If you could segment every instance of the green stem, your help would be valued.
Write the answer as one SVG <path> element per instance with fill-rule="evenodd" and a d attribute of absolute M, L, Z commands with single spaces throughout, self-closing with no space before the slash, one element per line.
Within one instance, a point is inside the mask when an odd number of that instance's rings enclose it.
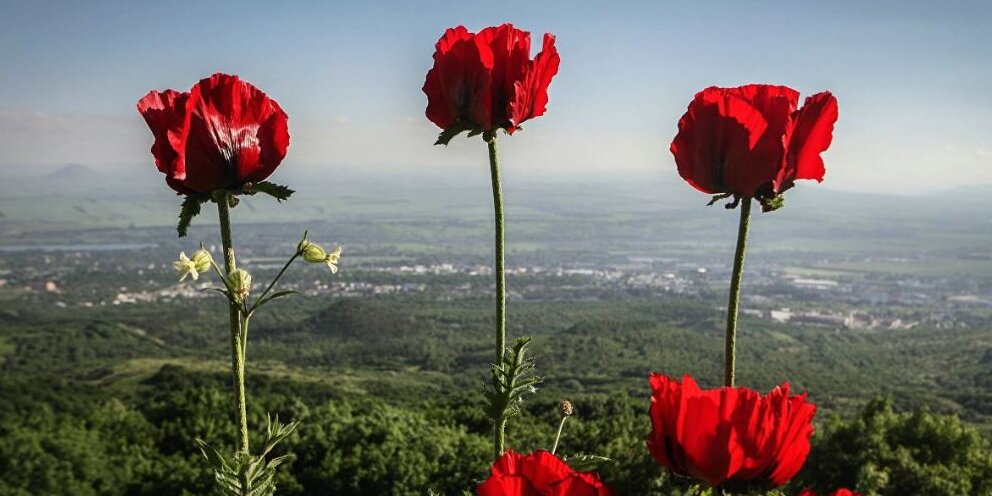
<path fill-rule="evenodd" d="M 551 452 L 553 454 L 555 454 L 557 449 L 562 432 L 566 421 L 569 416 L 563 416 L 561 420 Z"/>
<path fill-rule="evenodd" d="M 495 228 L 495 263 L 494 274 L 496 282 L 496 329 L 495 336 L 496 346 L 495 363 L 498 367 L 503 363 L 506 336 L 505 323 L 506 303 L 504 254 L 505 250 L 504 235 L 504 216 L 496 137 L 494 133 L 487 141 L 489 154 L 494 206 Z M 494 445 L 495 459 L 503 454 L 505 443 L 505 419 L 500 420 L 494 419 Z"/>
<path fill-rule="evenodd" d="M 505 443 L 505 428 L 507 423 L 507 419 L 502 419 L 494 423 L 494 460 L 498 459 L 503 455 Z"/>
<path fill-rule="evenodd" d="M 284 265 L 276 276 L 256 300 L 256 304 L 251 307 L 252 311 L 257 308 L 258 302 L 262 301 L 265 296 L 268 295 L 279 280 L 284 274 L 288 268 L 301 254 L 298 250 Z"/>
<path fill-rule="evenodd" d="M 232 302 L 229 305 L 229 310 L 232 356 L 232 373 L 236 397 L 239 424 L 238 435 L 238 451 L 249 454 L 247 418 L 244 374 L 245 366 L 245 356 L 242 338 L 246 330 L 239 307 Z M 225 264 L 225 269 L 228 275 L 236 269 L 235 254 L 232 242 L 229 206 L 229 193 L 215 195 L 215 200 L 218 206 L 220 228 Z"/>
<path fill-rule="evenodd" d="M 241 363 L 242 370 L 240 395 L 243 406 L 245 404 L 244 397 L 244 377 L 243 373 L 247 355 L 247 349 L 248 335 L 250 316 L 245 315 L 241 320 L 240 335 L 240 349 L 242 358 Z"/>
<path fill-rule="evenodd" d="M 505 353 L 505 276 L 504 255 L 505 251 L 504 232 L 504 213 L 502 201 L 502 195 L 500 174 L 497 150 L 496 138 L 494 136 L 488 143 L 493 193 L 495 220 L 495 268 L 494 272 L 496 280 L 496 363 L 501 363 Z"/>
<path fill-rule="evenodd" d="M 735 380 L 735 358 L 736 335 L 740 298 L 740 287 L 742 278 L 750 216 L 751 199 L 747 197 L 741 199 L 739 228 L 729 296 L 725 342 L 725 359 L 724 386 L 733 387 Z"/>

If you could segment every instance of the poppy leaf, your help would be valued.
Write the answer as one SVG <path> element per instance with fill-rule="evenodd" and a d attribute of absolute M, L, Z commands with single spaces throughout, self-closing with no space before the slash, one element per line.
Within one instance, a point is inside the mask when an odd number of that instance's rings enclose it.
<path fill-rule="evenodd" d="M 601 465 L 614 462 L 614 460 L 604 456 L 581 453 L 574 453 L 576 454 L 567 455 L 562 457 L 565 462 L 574 470 L 579 471 L 591 471 L 596 469 Z"/>
<path fill-rule="evenodd" d="M 707 204 L 707 206 L 711 206 L 721 200 L 728 198 L 733 195 L 731 194 L 733 193 L 723 193 L 725 194 L 714 195 L 711 199 Z"/>
<path fill-rule="evenodd" d="M 457 123 L 443 130 L 439 135 L 435 145 L 443 145 L 447 146 L 451 140 L 461 133 L 465 131 L 471 130 L 471 128 L 463 124 Z"/>
<path fill-rule="evenodd" d="M 254 191 L 265 193 L 281 202 L 288 199 L 295 191 L 286 186 L 280 185 L 266 181 L 261 181 L 263 182 L 254 183 L 253 188 Z"/>
<path fill-rule="evenodd" d="M 186 196 L 182 204 L 177 227 L 178 237 L 184 237 L 187 235 L 189 227 L 193 218 L 200 213 L 203 200 L 197 195 L 191 195 Z"/>
<path fill-rule="evenodd" d="M 523 395 L 536 392 L 536 387 L 542 380 L 534 372 L 534 360 L 526 354 L 531 338 L 525 337 L 514 341 L 503 358 L 502 363 L 492 365 L 492 382 L 484 391 L 487 402 L 485 409 L 486 413 L 495 421 L 500 421 L 520 414 L 519 404 L 523 401 Z"/>

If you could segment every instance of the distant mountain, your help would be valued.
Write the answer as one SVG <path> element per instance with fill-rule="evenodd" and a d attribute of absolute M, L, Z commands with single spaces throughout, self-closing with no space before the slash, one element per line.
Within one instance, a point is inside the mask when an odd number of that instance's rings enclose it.
<path fill-rule="evenodd" d="M 263 195 L 245 198 L 236 214 L 240 222 L 388 221 L 393 222 L 490 221 L 492 204 L 488 170 L 478 163 L 460 168 L 296 167 L 289 165 L 277 171 L 270 180 L 298 190 L 285 206 Z M 733 229 L 737 219 L 719 206 L 705 207 L 710 197 L 691 188 L 668 170 L 627 170 L 601 175 L 574 172 L 536 173 L 508 168 L 504 177 L 503 190 L 508 218 L 550 222 L 544 229 L 556 226 L 578 235 L 581 231 L 596 239 L 598 228 L 629 226 L 617 235 L 673 237 L 700 225 L 718 223 Z M 24 167 L 0 170 L 0 207 L 4 223 L 39 228 L 47 224 L 73 225 L 77 227 L 173 225 L 181 200 L 166 186 L 163 175 L 150 163 L 128 167 L 106 168 L 75 163 L 54 167 Z M 991 221 L 984 204 L 992 195 L 992 185 L 972 185 L 929 194 L 908 195 L 850 192 L 831 189 L 829 185 L 803 181 L 785 194 L 786 209 L 761 217 L 762 226 L 754 235 L 812 235 L 844 238 L 873 227 L 896 234 L 930 229 L 986 229 Z M 211 220 L 207 217 L 193 221 L 195 226 Z"/>
<path fill-rule="evenodd" d="M 155 181 L 158 172 L 154 170 L 113 169 L 107 170 L 79 163 L 70 163 L 56 167 L 20 167 L 6 169 L 0 181 L 0 193 L 8 197 L 17 198 L 49 198 L 53 197 L 70 198 L 90 198 L 99 201 L 119 196 L 123 193 L 137 195 L 154 201 L 159 197 L 156 193 L 166 190 L 159 181 Z"/>
<path fill-rule="evenodd" d="M 88 180 L 93 180 L 104 177 L 104 174 L 87 165 L 75 163 L 71 163 L 60 167 L 48 174 L 47 177 L 51 179 L 64 180 L 77 180 L 81 179 Z"/>
<path fill-rule="evenodd" d="M 992 184 L 974 184 L 972 185 L 960 186 L 934 193 L 928 196 L 957 201 L 972 201 L 976 202 L 987 203 L 989 198 L 992 198 Z"/>

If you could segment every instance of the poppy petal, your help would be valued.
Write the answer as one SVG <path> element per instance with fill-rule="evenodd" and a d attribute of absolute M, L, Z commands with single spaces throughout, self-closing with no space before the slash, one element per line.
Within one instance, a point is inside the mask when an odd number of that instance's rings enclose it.
<path fill-rule="evenodd" d="M 744 99 L 720 88 L 712 87 L 698 93 L 679 123 L 679 131 L 672 143 L 670 148 L 675 158 L 679 173 L 690 185 L 705 193 L 731 193 L 744 196 L 754 196 L 759 187 L 773 180 L 778 169 L 776 164 L 758 163 L 751 159 L 750 154 L 769 125 L 760 112 Z"/>
<path fill-rule="evenodd" d="M 698 93 L 679 122 L 679 130 L 670 147 L 675 158 L 680 176 L 696 189 L 709 194 L 725 194 L 759 199 L 762 205 L 793 186 L 795 179 L 815 179 L 822 182 L 825 168 L 819 154 L 828 147 L 837 113 L 836 100 L 827 91 L 808 98 L 802 108 L 797 109 L 799 92 L 785 86 L 752 84 L 734 88 L 710 87 Z"/>
<path fill-rule="evenodd" d="M 187 114 L 185 159 L 187 176 L 184 182 L 192 189 L 205 193 L 221 188 L 235 188 L 247 182 L 265 180 L 285 158 L 289 142 L 286 113 L 276 103 L 255 87 L 233 75 L 217 74 L 202 80 L 192 88 L 187 107 Z"/>
<path fill-rule="evenodd" d="M 552 79 L 558 73 L 560 58 L 554 44 L 555 38 L 550 33 L 545 35 L 542 50 L 533 61 L 526 64 L 527 70 L 522 80 L 518 81 L 514 84 L 514 97 L 509 103 L 508 113 L 510 124 L 507 131 L 512 133 L 521 123 L 531 118 L 540 116 L 545 113 L 548 101 L 548 89 Z"/>
<path fill-rule="evenodd" d="M 830 92 L 822 92 L 807 98 L 803 106 L 794 115 L 793 119 L 794 123 L 789 140 L 789 156 L 790 166 L 795 172 L 795 179 L 808 179 L 822 182 L 825 172 L 825 166 L 820 154 L 829 148 L 835 123 L 838 118 L 838 104 L 836 99 Z"/>
<path fill-rule="evenodd" d="M 452 77 L 449 73 L 448 78 L 442 79 L 442 70 L 450 70 L 448 59 L 459 57 L 451 53 L 457 44 L 471 41 L 473 35 L 463 26 L 448 28 L 435 45 L 436 49 L 434 55 L 435 65 L 428 71 L 423 89 L 428 98 L 428 106 L 425 113 L 428 119 L 443 129 L 447 128 L 455 123 L 458 113 L 457 98 L 453 99 L 447 98 L 445 83 Z M 470 63 L 469 57 L 464 57 L 456 62 L 463 64 Z"/>
<path fill-rule="evenodd" d="M 151 150 L 159 171 L 166 173 L 168 177 L 184 178 L 183 164 L 179 159 L 182 152 L 181 135 L 185 119 L 186 104 L 189 94 L 175 91 L 170 89 L 163 92 L 151 91 L 137 103 L 138 110 L 147 123 L 153 134 L 154 140 Z"/>
<path fill-rule="evenodd" d="M 685 376 L 681 383 L 658 374 L 652 374 L 650 378 L 652 393 L 651 417 L 652 431 L 648 438 L 648 447 L 657 462 L 680 475 L 689 475 L 715 487 L 730 481 L 748 482 L 755 481 L 769 483 L 776 486 L 784 484 L 798 472 L 808 455 L 815 406 L 807 401 L 805 395 L 791 395 L 787 384 L 774 389 L 767 396 L 746 388 L 722 388 L 701 391 L 690 376 Z M 674 422 L 675 430 L 668 427 Z"/>
<path fill-rule="evenodd" d="M 475 35 L 461 26 L 447 30 L 435 47 L 434 64 L 426 75 L 423 90 L 428 99 L 426 117 L 444 130 L 454 129 L 481 132 L 502 128 L 511 133 L 525 120 L 543 114 L 547 104 L 547 87 L 557 70 L 559 62 L 557 53 L 554 49 L 554 37 L 546 34 L 544 48 L 534 61 L 530 59 L 531 34 L 508 24 L 487 27 Z"/>
<path fill-rule="evenodd" d="M 511 450 L 503 454 L 492 466 L 492 476 L 477 487 L 477 494 L 481 496 L 612 496 L 611 491 L 592 472 L 576 472 L 559 458 L 547 451 L 540 450 L 528 455 L 521 455 Z"/>

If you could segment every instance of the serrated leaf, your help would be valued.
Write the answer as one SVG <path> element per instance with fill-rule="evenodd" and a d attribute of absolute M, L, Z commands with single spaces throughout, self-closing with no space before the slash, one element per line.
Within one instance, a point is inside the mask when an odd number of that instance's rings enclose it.
<path fill-rule="evenodd" d="M 722 193 L 724 194 L 720 194 L 712 196 L 711 200 L 707 203 L 707 206 L 711 206 L 721 200 L 728 198 L 733 195 L 731 194 L 733 193 Z"/>
<path fill-rule="evenodd" d="M 253 192 L 259 192 L 267 194 L 281 202 L 289 199 L 289 198 L 295 191 L 286 186 L 280 185 L 266 181 L 255 183 L 252 185 Z"/>
<path fill-rule="evenodd" d="M 584 472 L 595 470 L 601 465 L 608 463 L 613 463 L 615 461 L 607 457 L 597 455 L 581 453 L 577 453 L 561 457 L 573 470 Z"/>
<path fill-rule="evenodd" d="M 267 423 L 266 441 L 262 450 L 257 456 L 238 451 L 230 462 L 220 453 L 201 440 L 196 440 L 197 445 L 214 468 L 215 481 L 221 493 L 226 496 L 274 496 L 276 489 L 275 479 L 278 467 L 294 458 L 291 453 L 266 460 L 267 456 L 277 444 L 293 433 L 300 423 L 281 424 L 276 416 L 274 421 L 270 416 Z"/>
<path fill-rule="evenodd" d="M 230 466 L 226 458 L 217 450 L 204 441 L 198 438 L 195 438 L 194 442 L 200 450 L 203 455 L 218 473 L 230 470 Z"/>
<path fill-rule="evenodd" d="M 181 211 L 179 215 L 179 220 L 177 226 L 178 237 L 182 238 L 186 236 L 190 225 L 193 218 L 199 214 L 201 210 L 202 199 L 196 195 L 186 195 L 181 206 Z"/>
<path fill-rule="evenodd" d="M 470 131 L 478 135 L 482 130 L 473 130 L 474 126 L 459 122 L 456 122 L 440 133 L 434 145 L 443 145 L 447 146 L 451 140 L 464 131 Z"/>
<path fill-rule="evenodd" d="M 532 338 L 526 337 L 515 340 L 504 356 L 501 363 L 491 365 L 492 381 L 490 387 L 483 389 L 486 400 L 485 411 L 494 421 L 498 422 L 517 415 L 521 413 L 519 405 L 523 400 L 523 394 L 536 392 L 536 386 L 542 380 L 534 374 L 534 360 L 526 355 L 526 349 Z"/>

